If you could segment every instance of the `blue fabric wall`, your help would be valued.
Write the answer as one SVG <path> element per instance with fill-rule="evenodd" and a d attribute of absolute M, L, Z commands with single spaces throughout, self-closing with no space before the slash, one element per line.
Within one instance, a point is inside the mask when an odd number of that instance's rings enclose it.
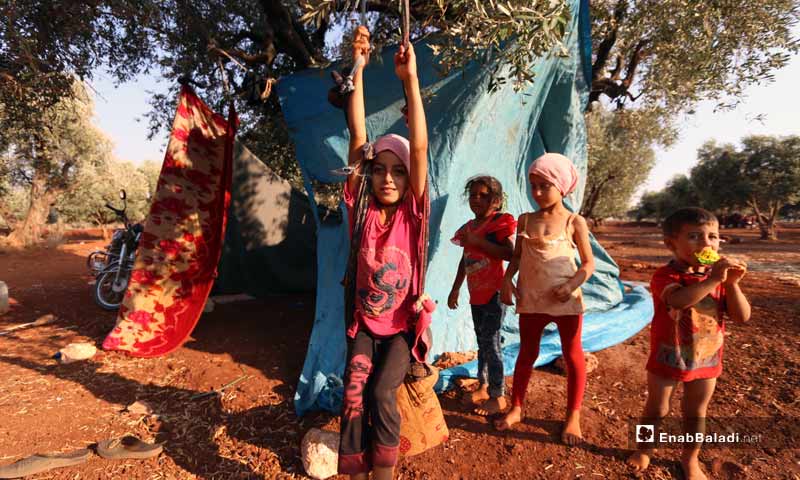
<path fill-rule="evenodd" d="M 561 152 L 573 160 L 582 178 L 579 188 L 566 200 L 569 207 L 581 205 L 587 164 L 587 145 L 582 113 L 588 96 L 587 68 L 590 54 L 588 27 L 588 1 L 574 0 L 572 20 L 565 43 L 570 54 L 567 58 L 553 55 L 540 59 L 533 69 L 535 82 L 517 93 L 509 83 L 490 94 L 487 88 L 492 67 L 473 64 L 444 78 L 437 73 L 435 57 L 424 41 L 415 44 L 429 130 L 429 171 L 431 192 L 430 251 L 426 291 L 440 304 L 433 316 L 433 358 L 445 351 L 463 351 L 477 349 L 466 288 L 462 290 L 459 310 L 450 311 L 445 304 L 462 251 L 448 241 L 459 226 L 473 216 L 462 193 L 467 178 L 486 172 L 500 179 L 508 195 L 508 211 L 515 215 L 534 209 L 526 173 L 531 162 L 545 151 Z M 316 316 L 303 372 L 297 388 L 295 403 L 298 414 L 320 408 L 337 411 L 339 407 L 346 349 L 341 282 L 349 250 L 347 221 L 341 224 L 318 223 L 318 280 Z M 309 193 L 312 179 L 323 182 L 343 182 L 332 171 L 346 165 L 348 135 L 343 113 L 329 105 L 325 98 L 331 85 L 329 70 L 308 70 L 280 80 L 278 92 Z M 364 73 L 368 136 L 371 140 L 386 133 L 408 134 L 400 110 L 404 103 L 402 90 L 392 68 L 393 48 L 384 50 L 379 61 L 373 60 Z M 592 239 L 598 272 L 582 287 L 588 310 L 605 313 L 623 300 L 618 268 L 611 257 Z M 503 323 L 503 341 L 511 358 L 517 356 L 511 346 L 519 342 L 517 318 L 510 309 Z M 615 341 L 621 341 L 642 328 L 626 321 L 625 337 Z M 613 321 L 614 315 L 603 315 L 603 322 Z"/>

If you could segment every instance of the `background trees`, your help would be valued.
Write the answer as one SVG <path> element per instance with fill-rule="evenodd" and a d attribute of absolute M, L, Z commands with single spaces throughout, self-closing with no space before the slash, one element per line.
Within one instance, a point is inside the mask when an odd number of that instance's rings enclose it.
<path fill-rule="evenodd" d="M 647 218 L 662 219 L 677 208 L 698 205 L 721 214 L 742 211 L 752 213 L 761 231 L 761 239 L 777 239 L 777 232 L 775 223 L 781 210 L 786 214 L 794 210 L 794 203 L 800 201 L 800 137 L 751 136 L 743 138 L 739 147 L 729 144 L 720 145 L 709 141 L 698 150 L 698 165 L 692 169 L 690 177 L 681 176 L 673 179 L 663 191 L 645 193 L 633 213 L 640 219 Z"/>
<path fill-rule="evenodd" d="M 756 216 L 762 239 L 777 239 L 775 224 L 780 209 L 800 199 L 800 137 L 751 136 L 742 139 L 740 148 L 730 145 L 707 144 L 698 152 L 699 162 L 691 173 L 692 183 L 702 205 L 713 210 L 747 209 Z"/>
<path fill-rule="evenodd" d="M 272 80 L 301 69 L 326 65 L 340 56 L 340 34 L 353 27 L 360 3 L 353 0 L 97 0 L 78 2 L 44 2 L 40 0 L 14 0 L 0 4 L 0 118 L 5 130 L 34 133 L 45 129 L 51 109 L 66 99 L 76 99 L 74 80 L 90 81 L 95 73 L 104 70 L 118 81 L 130 80 L 140 73 L 159 75 L 175 85 L 179 77 L 190 78 L 205 101 L 221 111 L 232 100 L 243 121 L 239 137 L 277 173 L 297 184 L 299 173 L 276 97 L 261 94 L 270 89 Z M 612 125 L 635 125 L 629 118 L 641 118 L 669 133 L 674 114 L 691 108 L 698 100 L 711 98 L 728 105 L 749 84 L 767 80 L 799 47 L 789 28 L 798 20 L 798 0 L 763 0 L 742 5 L 733 2 L 700 2 L 685 0 L 592 0 L 592 98 L 617 114 L 622 110 L 642 110 L 628 118 L 604 119 L 589 139 L 595 156 L 589 173 L 606 179 L 597 183 L 589 213 L 599 218 L 620 210 L 614 206 L 630 201 L 618 193 L 632 191 L 628 174 L 607 173 L 618 168 L 611 163 L 631 163 L 620 168 L 641 180 L 649 173 L 648 146 L 664 144 L 658 134 L 649 140 L 639 133 L 634 136 Z M 444 69 L 456 69 L 469 61 L 500 57 L 510 68 L 497 70 L 494 81 L 536 81 L 528 75 L 530 62 L 545 52 L 563 54 L 560 44 L 570 14 L 567 0 L 487 0 L 410 0 L 412 37 L 433 33 Z M 401 15 L 396 0 L 366 0 L 367 17 L 377 46 L 397 41 Z M 7 153 L 27 150 L 33 170 L 52 161 L 37 155 L 55 150 L 44 142 L 34 149 L 19 136 L 9 140 L 4 130 L 0 135 L 1 158 L 10 158 Z M 151 133 L 158 136 L 170 125 L 175 94 L 153 95 L 150 119 Z M 602 143 L 635 147 L 636 155 L 606 155 Z M 22 223 L 27 229 L 42 219 L 36 214 Z M 9 173 L 0 170 L 0 186 L 9 184 Z"/>
<path fill-rule="evenodd" d="M 661 112 L 649 109 L 623 109 L 615 111 L 609 111 L 598 105 L 595 109 L 586 113 L 587 133 L 590 139 L 588 157 L 588 172 L 584 199 L 580 212 L 582 216 L 598 221 L 608 217 L 626 215 L 632 197 L 637 189 L 647 178 L 655 162 L 655 154 L 653 149 L 655 145 L 670 146 L 676 137 L 676 132 L 669 124 L 664 125 Z"/>

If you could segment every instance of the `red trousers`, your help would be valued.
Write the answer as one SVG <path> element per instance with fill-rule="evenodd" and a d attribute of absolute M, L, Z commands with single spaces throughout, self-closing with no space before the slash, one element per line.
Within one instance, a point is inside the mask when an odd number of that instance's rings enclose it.
<path fill-rule="evenodd" d="M 562 351 L 567 369 L 567 406 L 570 411 L 580 409 L 584 393 L 586 381 L 585 362 L 581 342 L 582 315 L 558 316 L 536 313 L 531 314 L 520 314 L 519 322 L 520 330 L 520 351 L 516 362 L 513 380 L 512 399 L 512 406 L 522 406 L 535 361 L 538 357 L 541 338 L 545 326 L 552 322 L 556 322 L 562 345 Z"/>

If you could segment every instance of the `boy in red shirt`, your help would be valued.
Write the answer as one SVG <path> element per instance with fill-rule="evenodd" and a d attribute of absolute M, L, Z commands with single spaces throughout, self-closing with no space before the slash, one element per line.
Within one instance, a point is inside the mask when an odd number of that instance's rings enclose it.
<path fill-rule="evenodd" d="M 650 354 L 646 368 L 648 372 L 648 395 L 641 423 L 656 425 L 668 414 L 670 399 L 679 382 L 684 384 L 684 396 L 682 406 L 684 425 L 688 433 L 704 432 L 707 408 L 715 388 L 717 376 L 721 375 L 724 332 L 724 314 L 734 321 L 748 321 L 751 312 L 750 306 L 738 284 L 747 271 L 743 262 L 721 256 L 711 267 L 701 264 L 702 251 L 719 250 L 719 222 L 713 214 L 700 208 L 684 208 L 673 213 L 663 221 L 664 244 L 672 251 L 674 257 L 669 263 L 656 271 L 651 281 L 651 289 L 655 310 L 651 328 Z M 699 459 L 700 443 L 687 443 L 682 453 L 681 462 L 687 480 L 707 480 L 700 466 Z M 627 461 L 638 471 L 646 469 L 654 450 L 643 442 Z"/>

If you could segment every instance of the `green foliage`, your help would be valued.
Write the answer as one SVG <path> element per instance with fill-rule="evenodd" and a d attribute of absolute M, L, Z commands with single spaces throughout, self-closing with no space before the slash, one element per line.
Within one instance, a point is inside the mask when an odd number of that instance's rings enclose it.
<path fill-rule="evenodd" d="M 152 166 L 143 166 L 138 169 L 131 163 L 107 157 L 101 164 L 85 166 L 80 173 L 78 180 L 66 194 L 60 198 L 56 206 L 63 219 L 68 222 L 91 222 L 99 225 L 112 223 L 117 221 L 116 215 L 104 205 L 109 203 L 118 208 L 123 207 L 118 195 L 121 188 L 127 191 L 127 215 L 133 221 L 141 221 L 148 215 L 150 202 L 150 183 L 153 179 L 147 177 L 147 171 L 152 172 Z"/>
<path fill-rule="evenodd" d="M 76 78 L 88 80 L 99 65 L 103 65 L 120 80 L 126 80 L 144 67 L 143 63 L 153 58 L 157 45 L 152 41 L 150 28 L 158 15 L 156 2 L 135 0 L 116 0 L 112 2 L 100 0 L 68 1 L 13 0 L 0 3 L 0 14 L 4 20 L 0 24 L 0 103 L 2 107 L 4 125 L 12 125 L 16 128 L 36 128 L 40 113 L 49 109 L 63 99 L 74 95 L 73 84 Z"/>
<path fill-rule="evenodd" d="M 681 208 L 696 206 L 701 205 L 698 195 L 690 179 L 685 175 L 677 175 L 670 180 L 662 191 L 656 192 L 646 192 L 642 197 L 637 207 L 629 213 L 639 221 L 646 219 L 660 221 L 671 213 Z"/>
<path fill-rule="evenodd" d="M 491 86 L 496 86 L 510 79 L 519 87 L 534 80 L 531 67 L 538 58 L 554 53 L 565 56 L 570 55 L 561 42 L 571 17 L 568 1 L 560 0 L 490 0 L 482 2 L 471 0 L 439 0 L 439 12 L 431 11 L 428 24 L 436 28 L 441 34 L 431 46 L 437 55 L 445 73 L 462 67 L 471 61 L 485 59 L 489 57 L 499 60 Z"/>
<path fill-rule="evenodd" d="M 698 151 L 698 164 L 691 170 L 691 178 L 681 176 L 674 178 L 662 192 L 650 192 L 645 194 L 632 214 L 640 219 L 651 218 L 659 220 L 678 208 L 686 206 L 698 206 L 721 213 L 728 213 L 749 208 L 755 214 L 764 239 L 776 239 L 775 222 L 781 209 L 800 200 L 800 136 L 777 137 L 773 136 L 750 136 L 743 139 L 739 148 L 731 144 L 719 145 L 713 142 L 706 143 Z"/>
<path fill-rule="evenodd" d="M 145 160 L 136 170 L 146 179 L 147 185 L 146 197 L 148 201 L 152 199 L 155 194 L 158 180 L 160 176 L 161 168 L 162 167 L 161 162 L 156 162 L 152 160 Z"/>
<path fill-rule="evenodd" d="M 3 163 L 1 184 L 22 187 L 29 187 L 35 184 L 41 188 L 39 194 L 57 194 L 67 189 L 73 184 L 80 169 L 87 165 L 100 164 L 111 151 L 110 141 L 91 122 L 93 111 L 93 104 L 80 83 L 73 83 L 71 96 L 65 97 L 39 114 L 38 127 L 27 124 L 12 124 L 5 129 L 6 147 L 3 153 Z"/>
<path fill-rule="evenodd" d="M 655 162 L 654 146 L 670 146 L 676 137 L 676 132 L 672 125 L 665 122 L 665 117 L 660 110 L 622 110 L 611 112 L 599 106 L 585 115 L 589 143 L 588 156 L 588 171 L 584 199 L 581 210 L 581 215 L 596 221 L 609 217 L 624 215 L 629 208 L 631 199 L 637 189 L 647 178 Z"/>
<path fill-rule="evenodd" d="M 786 205 L 800 200 L 800 137 L 749 136 L 744 138 L 740 149 L 732 145 L 717 145 L 712 142 L 706 144 L 698 151 L 699 163 L 692 171 L 692 182 L 704 207 L 715 210 L 725 210 L 749 208 L 756 214 L 764 238 L 775 238 L 774 223 L 781 208 Z"/>
<path fill-rule="evenodd" d="M 26 168 L 0 172 L 0 192 L 37 174 L 48 178 L 55 191 L 67 189 L 79 166 L 55 158 L 64 154 L 52 141 L 21 142 L 22 132 L 39 133 L 52 122 L 45 113 L 64 98 L 75 97 L 73 78 L 87 79 L 104 67 L 115 80 L 126 81 L 141 73 L 158 73 L 176 87 L 172 91 L 152 97 L 151 135 L 160 134 L 171 125 L 178 78 L 190 76 L 202 98 L 219 112 L 233 102 L 242 121 L 239 138 L 280 175 L 300 187 L 300 176 L 278 102 L 273 94 L 264 102 L 251 99 L 252 87 L 308 67 L 323 66 L 348 51 L 325 43 L 327 33 L 350 27 L 356 0 L 130 0 L 67 2 L 16 0 L 0 4 L 0 101 L 0 151 L 37 159 Z M 790 29 L 799 18 L 798 0 L 766 0 L 748 3 L 677 0 L 592 0 L 593 63 L 592 100 L 604 95 L 621 106 L 641 97 L 642 116 L 663 112 L 657 125 L 669 125 L 673 113 L 690 108 L 698 99 L 734 100 L 750 84 L 766 80 L 800 48 Z M 563 54 L 561 42 L 570 17 L 566 0 L 412 0 L 411 5 L 411 36 L 436 34 L 439 57 L 448 70 L 491 56 L 505 66 L 495 71 L 495 82 L 530 82 L 530 64 L 545 53 Z M 606 149 L 595 142 L 592 168 L 601 173 L 612 151 L 626 145 L 642 151 L 620 157 L 631 161 L 627 168 L 605 177 L 640 179 L 651 161 L 643 140 L 622 135 Z M 375 43 L 396 42 L 401 18 L 397 0 L 371 0 L 366 4 Z M 597 202 L 597 216 L 619 212 L 633 183 L 603 188 Z M 59 176 L 56 166 L 69 167 Z M 9 143 L 8 133 L 18 138 Z M 612 134 L 602 131 L 597 138 Z"/>
<path fill-rule="evenodd" d="M 691 108 L 697 101 L 704 99 L 717 100 L 722 105 L 738 103 L 744 89 L 750 85 L 771 80 L 773 71 L 786 65 L 790 57 L 800 51 L 800 44 L 791 31 L 800 18 L 800 3 L 796 0 L 763 0 L 747 2 L 676 0 L 592 0 L 594 59 L 592 89 L 592 100 L 604 95 L 622 105 L 642 97 L 644 106 L 656 105 L 672 112 Z"/>

